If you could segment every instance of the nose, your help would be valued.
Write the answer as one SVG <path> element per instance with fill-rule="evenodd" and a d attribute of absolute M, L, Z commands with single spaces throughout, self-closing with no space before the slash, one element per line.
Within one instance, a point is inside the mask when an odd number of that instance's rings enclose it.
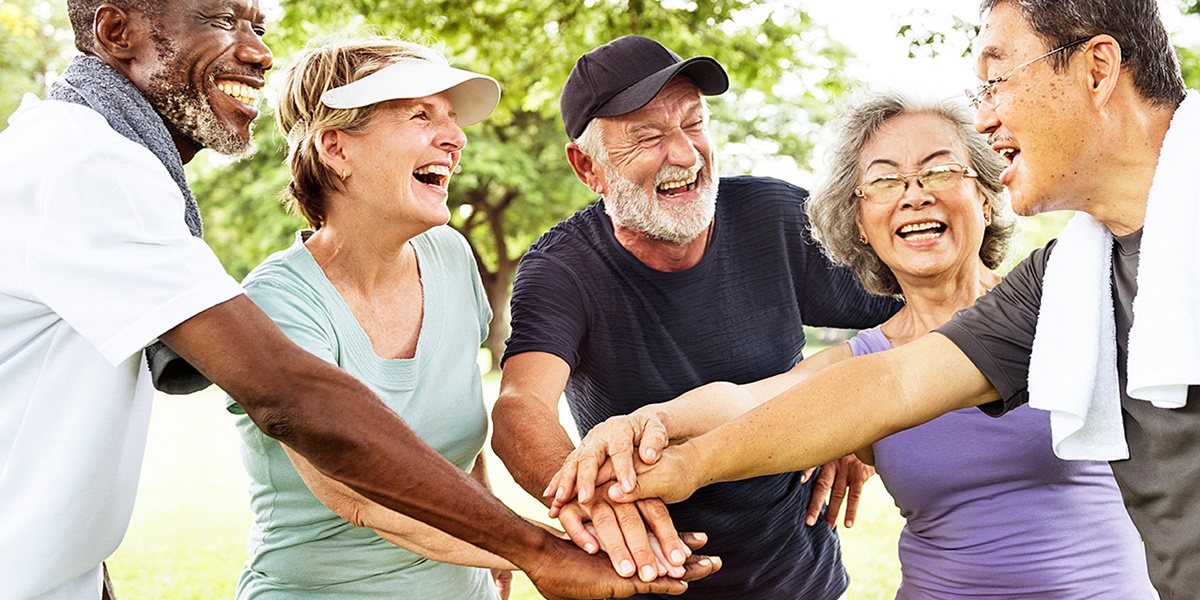
<path fill-rule="evenodd" d="M 438 147 L 450 152 L 454 152 L 461 151 L 467 143 L 467 139 L 461 127 L 452 118 L 446 118 L 441 120 L 441 126 L 436 141 Z"/>
<path fill-rule="evenodd" d="M 247 30 L 243 35 L 243 39 L 238 45 L 235 52 L 236 59 L 245 64 L 255 65 L 264 71 L 271 69 L 273 62 L 272 52 L 258 34 L 251 30 Z"/>
<path fill-rule="evenodd" d="M 686 168 L 690 168 L 695 165 L 698 160 L 698 153 L 690 138 L 681 128 L 667 134 L 667 156 L 668 164 Z"/>
<path fill-rule="evenodd" d="M 986 135 L 993 133 L 998 129 L 1001 123 L 994 105 L 988 102 L 981 102 L 975 113 L 974 125 L 977 132 Z"/>
<path fill-rule="evenodd" d="M 921 186 L 915 176 L 910 176 L 907 186 L 901 198 L 901 208 L 913 209 L 922 208 L 933 204 L 936 200 L 932 193 Z"/>

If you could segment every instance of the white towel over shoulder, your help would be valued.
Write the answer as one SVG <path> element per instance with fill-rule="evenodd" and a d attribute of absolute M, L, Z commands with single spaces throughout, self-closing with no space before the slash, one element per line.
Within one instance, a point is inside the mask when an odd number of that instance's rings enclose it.
<path fill-rule="evenodd" d="M 1120 460 L 1129 457 L 1122 422 L 1116 364 L 1116 335 L 1111 292 L 1112 238 L 1107 229 L 1090 215 L 1076 214 L 1059 238 L 1045 271 L 1042 300 L 1029 370 L 1030 406 L 1050 411 L 1055 454 L 1064 459 Z M 1137 295 L 1133 305 L 1134 319 L 1128 345 L 1128 394 L 1133 398 L 1150 401 L 1160 408 L 1179 408 L 1186 403 L 1187 386 L 1200 384 L 1200 178 L 1195 172 L 1200 165 L 1200 94 L 1192 90 L 1177 110 L 1163 144 L 1149 198 L 1141 245 Z"/>

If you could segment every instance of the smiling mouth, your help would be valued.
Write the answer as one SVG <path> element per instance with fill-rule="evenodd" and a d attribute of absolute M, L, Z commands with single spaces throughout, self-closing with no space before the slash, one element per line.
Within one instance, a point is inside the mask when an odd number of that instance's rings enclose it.
<path fill-rule="evenodd" d="M 1016 148 L 1003 148 L 998 150 L 998 153 L 1006 160 L 1008 164 L 1012 164 L 1016 157 L 1020 152 L 1020 150 Z"/>
<path fill-rule="evenodd" d="M 446 189 L 450 176 L 450 168 L 444 165 L 429 165 L 416 169 L 413 173 L 413 177 L 421 183 L 443 189 Z"/>
<path fill-rule="evenodd" d="M 699 169 L 687 180 L 683 180 L 663 182 L 656 187 L 657 193 L 669 198 L 692 191 L 696 188 L 698 179 Z"/>
<path fill-rule="evenodd" d="M 253 107 L 256 103 L 258 99 L 258 90 L 245 84 L 229 80 L 221 80 L 216 82 L 219 90 L 234 99 L 245 105 Z"/>
<path fill-rule="evenodd" d="M 917 241 L 931 240 L 939 237 L 947 230 L 947 226 L 943 223 L 936 221 L 928 221 L 928 222 L 908 224 L 897 230 L 897 235 L 906 240 Z"/>

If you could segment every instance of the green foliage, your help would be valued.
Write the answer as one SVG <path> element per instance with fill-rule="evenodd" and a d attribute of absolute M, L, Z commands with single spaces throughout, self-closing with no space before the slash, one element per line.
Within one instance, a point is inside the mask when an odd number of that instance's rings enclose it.
<path fill-rule="evenodd" d="M 34 93 L 41 96 L 45 93 L 47 73 L 60 70 L 65 67 L 73 39 L 65 10 L 65 2 L 58 0 L 0 0 L 0 124 L 19 106 L 21 96 L 25 93 Z"/>
<path fill-rule="evenodd" d="M 850 86 L 839 73 L 848 50 L 830 42 L 801 9 L 782 3 L 763 5 L 746 0 L 657 1 L 637 0 L 353 0 L 283 0 L 283 19 L 272 27 L 267 39 L 279 58 L 333 35 L 392 34 L 438 47 L 458 66 L 493 75 L 505 89 L 500 105 L 492 118 L 466 131 L 470 141 L 463 157 L 463 170 L 451 184 L 452 223 L 470 239 L 485 276 L 496 280 L 490 291 L 507 287 L 517 260 L 537 235 L 594 199 L 569 168 L 562 149 L 567 141 L 559 120 L 556 98 L 578 55 L 627 32 L 652 36 L 685 56 L 703 54 L 714 55 L 729 69 L 735 94 L 713 101 L 718 141 L 743 152 L 722 153 L 723 172 L 746 172 L 763 151 L 791 156 L 803 167 L 812 153 L 812 133 L 828 116 L 830 102 Z M 263 144 L 256 159 L 202 172 L 196 187 L 207 217 L 210 242 L 235 273 L 263 258 L 262 248 L 242 241 L 265 233 L 277 236 L 265 244 L 268 250 L 287 243 L 283 226 L 267 223 L 271 212 L 236 204 L 260 204 L 283 187 L 282 150 Z M 254 186 L 227 186 L 229 180 L 258 183 Z"/>
<path fill-rule="evenodd" d="M 282 193 L 289 181 L 289 172 L 284 166 L 286 143 L 271 122 L 272 115 L 266 115 L 258 123 L 254 133 L 257 150 L 253 155 L 236 163 L 219 164 L 210 156 L 208 161 L 193 161 L 188 167 L 189 179 L 205 220 L 205 240 L 217 251 L 228 272 L 239 280 L 267 256 L 290 245 L 293 233 L 305 225 L 304 219 L 285 212 L 281 207 Z"/>

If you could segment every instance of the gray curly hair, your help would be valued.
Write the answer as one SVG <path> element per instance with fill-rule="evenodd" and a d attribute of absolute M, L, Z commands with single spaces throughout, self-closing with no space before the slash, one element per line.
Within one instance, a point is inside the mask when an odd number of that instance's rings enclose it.
<path fill-rule="evenodd" d="M 862 92 L 849 101 L 829 128 L 836 133 L 829 150 L 825 176 L 807 204 L 812 235 L 827 256 L 836 264 L 847 266 L 858 278 L 867 292 L 883 296 L 902 296 L 902 291 L 891 269 L 881 261 L 873 248 L 858 241 L 858 229 L 855 219 L 859 204 L 854 192 L 861 176 L 858 165 L 863 148 L 887 121 L 902 114 L 921 113 L 938 116 L 955 125 L 968 152 L 970 166 L 978 172 L 976 184 L 993 209 L 991 223 L 986 227 L 979 256 L 988 268 L 997 268 L 1007 255 L 1011 239 L 1015 232 L 1016 221 L 999 178 L 1005 162 L 974 129 L 973 120 L 964 105 L 950 100 L 932 102 L 918 101 L 896 91 L 883 92 Z"/>

